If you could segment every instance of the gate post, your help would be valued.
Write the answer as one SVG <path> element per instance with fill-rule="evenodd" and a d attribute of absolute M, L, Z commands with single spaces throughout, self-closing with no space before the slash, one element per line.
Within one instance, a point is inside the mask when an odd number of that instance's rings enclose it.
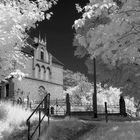
<path fill-rule="evenodd" d="M 50 109 L 51 111 L 51 115 L 54 115 L 54 107 L 52 105 Z"/>
<path fill-rule="evenodd" d="M 105 102 L 105 119 L 107 123 L 108 121 L 108 115 L 107 106 L 107 102 Z"/>
<path fill-rule="evenodd" d="M 126 110 L 125 101 L 123 97 L 124 96 L 120 96 L 119 104 L 120 108 L 120 115 L 125 117 L 126 116 L 127 116 Z"/>
<path fill-rule="evenodd" d="M 66 95 L 66 116 L 70 116 L 70 100 L 68 92 Z"/>
<path fill-rule="evenodd" d="M 45 113 L 48 117 L 49 116 L 49 112 L 50 104 L 50 93 L 47 93 L 47 95 L 44 101 L 44 107 Z"/>

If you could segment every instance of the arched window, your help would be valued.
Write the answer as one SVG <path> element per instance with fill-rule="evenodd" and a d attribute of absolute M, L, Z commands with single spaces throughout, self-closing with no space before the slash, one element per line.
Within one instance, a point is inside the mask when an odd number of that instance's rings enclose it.
<path fill-rule="evenodd" d="M 35 52 L 35 57 L 36 59 L 40 59 L 40 57 L 39 48 L 37 48 Z"/>
<path fill-rule="evenodd" d="M 40 55 L 41 60 L 44 60 L 44 50 L 45 49 L 41 48 Z"/>
<path fill-rule="evenodd" d="M 44 86 L 40 86 L 38 89 L 39 95 L 43 97 L 45 95 L 46 91 Z"/>
<path fill-rule="evenodd" d="M 40 79 L 43 79 L 41 80 L 45 79 L 45 67 L 43 65 L 41 68 Z"/>
<path fill-rule="evenodd" d="M 49 55 L 47 51 L 46 52 L 46 62 L 49 62 Z"/>
<path fill-rule="evenodd" d="M 51 78 L 50 77 L 51 72 L 49 67 L 47 67 L 46 72 L 46 79 L 47 81 Z"/>
<path fill-rule="evenodd" d="M 35 78 L 39 78 L 40 76 L 40 66 L 37 64 L 35 67 Z"/>

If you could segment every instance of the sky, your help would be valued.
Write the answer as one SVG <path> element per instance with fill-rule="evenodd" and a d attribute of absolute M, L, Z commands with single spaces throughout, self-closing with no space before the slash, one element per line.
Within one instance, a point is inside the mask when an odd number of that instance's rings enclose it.
<path fill-rule="evenodd" d="M 48 51 L 64 64 L 65 68 L 68 69 L 75 71 L 78 71 L 86 74 L 87 72 L 87 68 L 84 63 L 84 59 L 80 59 L 75 56 L 74 55 L 74 50 L 77 48 L 72 45 L 74 33 L 74 29 L 72 29 L 72 26 L 74 22 L 74 20 L 78 19 L 80 15 L 77 12 L 75 8 L 75 4 L 78 3 L 83 6 L 89 1 L 87 0 L 59 0 L 58 4 L 54 6 L 53 7 L 51 10 L 53 13 L 54 14 L 49 21 L 44 21 L 38 24 L 40 25 L 36 28 L 36 29 L 32 31 L 32 34 L 34 34 L 34 36 L 38 36 L 39 30 L 42 37 L 44 37 L 46 33 L 47 43 L 47 47 Z"/>

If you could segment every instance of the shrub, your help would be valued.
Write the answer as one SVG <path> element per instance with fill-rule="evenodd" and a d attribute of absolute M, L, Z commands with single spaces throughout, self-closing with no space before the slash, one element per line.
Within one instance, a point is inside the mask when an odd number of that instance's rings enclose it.
<path fill-rule="evenodd" d="M 2 121 L 6 118 L 7 114 L 7 112 L 3 105 L 0 104 L 0 121 Z"/>
<path fill-rule="evenodd" d="M 30 109 L 26 110 L 22 106 L 18 105 L 14 105 L 10 102 L 0 102 L 0 138 L 1 140 L 4 136 L 4 140 L 7 139 L 8 135 L 10 135 L 16 130 L 26 129 L 26 121 L 29 116 L 32 112 Z M 38 117 L 38 116 L 36 113 L 35 116 L 32 118 L 31 122 L 37 119 Z"/>

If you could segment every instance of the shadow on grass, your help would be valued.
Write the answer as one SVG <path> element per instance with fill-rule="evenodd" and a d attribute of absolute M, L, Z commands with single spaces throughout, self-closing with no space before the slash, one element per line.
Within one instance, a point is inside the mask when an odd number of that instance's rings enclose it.
<path fill-rule="evenodd" d="M 92 129 L 96 127 L 95 126 L 92 122 L 92 124 L 82 121 L 81 121 L 77 119 L 66 119 L 62 120 L 56 121 L 50 123 L 49 127 L 46 125 L 43 130 L 41 135 L 40 140 L 76 140 L 80 137 L 85 133 L 86 133 Z"/>
<path fill-rule="evenodd" d="M 3 132 L 3 139 L 1 140 L 27 140 L 27 129 L 19 130 L 21 129 L 14 129 L 13 133 L 8 134 L 5 130 L 5 132 Z"/>
<path fill-rule="evenodd" d="M 107 123 L 104 121 L 83 121 L 78 119 L 72 118 L 65 118 L 67 119 L 56 120 L 52 120 L 50 121 L 50 125 L 48 126 L 47 122 L 43 122 L 41 131 L 41 135 L 40 140 L 115 140 L 114 137 L 117 140 L 123 140 L 127 138 L 127 140 L 140 140 L 140 136 L 139 132 L 140 128 L 140 122 L 136 121 L 130 122 L 129 121 L 125 122 L 118 122 L 110 121 Z M 15 129 L 15 130 L 9 137 L 5 137 L 5 139 L 3 140 L 27 140 L 27 128 L 25 128 L 22 130 Z M 34 139 L 33 137 L 33 140 L 37 140 L 38 134 L 37 132 Z M 33 122 L 32 127 L 32 128 L 35 127 L 36 122 Z"/>

